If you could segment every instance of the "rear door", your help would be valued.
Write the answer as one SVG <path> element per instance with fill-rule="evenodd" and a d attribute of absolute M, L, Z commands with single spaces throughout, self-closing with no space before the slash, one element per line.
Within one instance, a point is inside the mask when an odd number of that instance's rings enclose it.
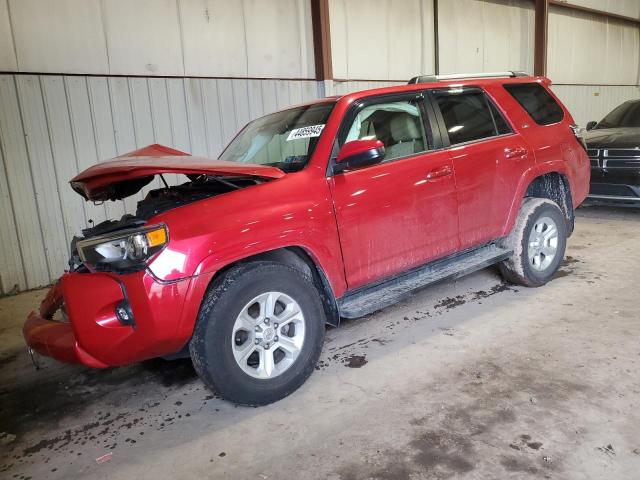
<path fill-rule="evenodd" d="M 555 163 L 563 160 L 568 171 L 573 199 L 579 203 L 584 199 L 588 191 L 590 175 L 590 166 L 588 157 L 584 148 L 577 139 L 571 128 L 573 121 L 568 111 L 562 107 L 548 87 L 546 80 L 546 87 L 537 82 L 517 83 L 504 84 L 504 88 L 510 95 L 527 113 L 527 119 L 521 123 L 520 127 L 525 134 L 528 142 L 534 150 L 536 163 Z"/>
<path fill-rule="evenodd" d="M 385 145 L 385 156 L 382 163 L 333 175 L 328 180 L 333 197 L 348 287 L 352 289 L 389 277 L 416 266 L 458 250 L 458 224 L 455 182 L 450 157 L 442 148 L 436 151 L 432 128 L 434 120 L 429 121 L 423 95 L 412 94 L 397 96 L 371 97 L 354 105 L 344 118 L 334 152 L 347 142 L 364 138 L 381 140 Z"/>
<path fill-rule="evenodd" d="M 464 88 L 433 89 L 430 94 L 438 119 L 443 140 L 449 146 L 448 150 L 455 173 L 458 204 L 460 245 L 462 249 L 471 248 L 495 239 L 501 235 L 521 175 L 533 161 L 533 154 L 525 141 L 507 122 L 504 115 L 481 88 Z"/>

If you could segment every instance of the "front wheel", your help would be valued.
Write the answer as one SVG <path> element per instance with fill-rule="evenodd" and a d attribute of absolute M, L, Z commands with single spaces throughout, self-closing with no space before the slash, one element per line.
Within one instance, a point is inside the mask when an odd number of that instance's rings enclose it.
<path fill-rule="evenodd" d="M 279 400 L 296 390 L 311 374 L 320 355 L 324 338 L 324 312 L 316 289 L 311 278 L 302 272 L 287 265 L 271 262 L 253 262 L 234 267 L 217 279 L 205 296 L 190 345 L 190 350 L 195 369 L 207 386 L 225 398 L 240 404 L 263 405 Z"/>
<path fill-rule="evenodd" d="M 501 273 L 510 282 L 530 287 L 535 287 L 543 285 L 553 278 L 564 257 L 567 238 L 567 228 L 563 213 L 557 204 L 550 200 L 542 198 L 525 198 L 513 229 L 505 241 L 505 246 L 513 251 L 513 256 L 500 264 Z"/>

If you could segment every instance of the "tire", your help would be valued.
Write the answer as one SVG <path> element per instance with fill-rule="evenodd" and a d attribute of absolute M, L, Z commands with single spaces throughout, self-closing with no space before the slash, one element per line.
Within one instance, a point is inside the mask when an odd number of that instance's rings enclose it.
<path fill-rule="evenodd" d="M 273 262 L 260 261 L 242 264 L 232 268 L 212 283 L 204 298 L 189 347 L 192 360 L 196 371 L 207 387 L 222 397 L 235 403 L 255 406 L 268 404 L 284 398 L 301 386 L 312 373 L 321 353 L 325 331 L 325 317 L 319 294 L 310 276 L 290 266 Z M 293 314 L 297 307 L 300 314 Z"/>
<path fill-rule="evenodd" d="M 557 204 L 549 199 L 541 198 L 525 198 L 512 231 L 505 241 L 503 245 L 513 251 L 513 256 L 499 264 L 500 270 L 504 278 L 509 282 L 529 287 L 537 287 L 545 284 L 552 279 L 561 264 L 565 252 L 567 237 L 567 226 L 563 213 Z M 555 225 L 557 234 L 552 242 L 553 234 L 551 224 Z M 529 260 L 531 256 L 535 256 L 533 260 Z"/>

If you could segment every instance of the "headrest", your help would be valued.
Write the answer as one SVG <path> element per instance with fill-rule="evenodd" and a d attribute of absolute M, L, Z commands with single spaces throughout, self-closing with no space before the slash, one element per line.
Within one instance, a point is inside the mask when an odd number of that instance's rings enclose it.
<path fill-rule="evenodd" d="M 402 142 L 416 140 L 421 138 L 420 130 L 418 124 L 419 118 L 418 118 L 406 113 L 397 113 L 392 118 L 390 124 L 391 135 L 396 142 Z"/>

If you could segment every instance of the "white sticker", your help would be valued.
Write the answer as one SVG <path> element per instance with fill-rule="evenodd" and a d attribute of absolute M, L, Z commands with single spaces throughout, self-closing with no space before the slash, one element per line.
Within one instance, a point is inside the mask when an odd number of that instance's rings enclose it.
<path fill-rule="evenodd" d="M 304 127 L 298 128 L 291 131 L 286 140 L 286 141 L 290 141 L 300 139 L 320 136 L 321 132 L 326 125 L 323 124 L 319 125 L 315 125 Z"/>

